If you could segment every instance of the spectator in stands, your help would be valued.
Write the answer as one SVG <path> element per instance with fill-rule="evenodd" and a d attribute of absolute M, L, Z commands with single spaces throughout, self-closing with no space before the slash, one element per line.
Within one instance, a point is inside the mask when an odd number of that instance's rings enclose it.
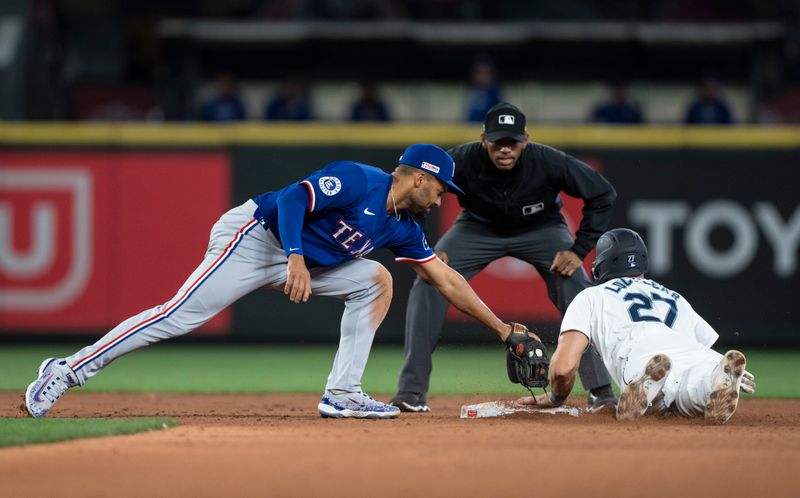
<path fill-rule="evenodd" d="M 489 59 L 479 59 L 473 64 L 471 78 L 471 86 L 468 97 L 467 110 L 467 121 L 472 122 L 478 122 L 482 123 L 488 111 L 497 104 L 503 101 L 502 94 L 497 78 L 495 68 Z"/>
<path fill-rule="evenodd" d="M 702 80 L 698 87 L 698 92 L 697 96 L 687 109 L 685 120 L 685 124 L 706 125 L 724 125 L 733 123 L 731 112 L 728 105 L 720 95 L 718 83 L 715 79 L 706 77 Z"/>
<path fill-rule="evenodd" d="M 377 91 L 376 86 L 373 82 L 364 81 L 360 83 L 360 94 L 357 100 L 353 104 L 350 117 L 351 121 L 390 121 L 391 117 L 387 106 L 380 98 Z"/>
<path fill-rule="evenodd" d="M 628 91 L 627 85 L 622 82 L 615 82 L 609 85 L 610 96 L 609 100 L 596 106 L 592 112 L 591 121 L 597 123 L 622 124 L 640 124 L 644 122 L 642 113 L 638 103 L 631 100 Z"/>
<path fill-rule="evenodd" d="M 295 77 L 290 77 L 284 83 L 277 93 L 267 104 L 264 113 L 264 119 L 269 120 L 293 120 L 300 121 L 313 119 L 310 100 L 307 87 L 305 83 L 301 78 Z"/>
<path fill-rule="evenodd" d="M 233 77 L 230 73 L 222 73 L 217 76 L 214 83 L 215 89 L 215 95 L 203 105 L 202 112 L 202 119 L 205 121 L 220 122 L 233 121 L 238 121 L 246 119 L 246 111 L 242 100 L 237 93 Z"/>

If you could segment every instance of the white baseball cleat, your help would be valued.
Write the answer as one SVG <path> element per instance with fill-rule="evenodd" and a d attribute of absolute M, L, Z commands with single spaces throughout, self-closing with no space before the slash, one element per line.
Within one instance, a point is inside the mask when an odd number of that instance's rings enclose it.
<path fill-rule="evenodd" d="M 64 359 L 48 358 L 38 368 L 38 378 L 28 386 L 25 395 L 25 408 L 32 417 L 44 417 L 54 404 L 69 388 L 80 384 L 74 371 L 69 367 Z"/>
<path fill-rule="evenodd" d="M 355 392 L 337 391 L 326 390 L 318 406 L 318 411 L 323 418 L 396 418 L 400 412 L 400 408 L 386 404 L 374 399 L 362 391 Z"/>
<path fill-rule="evenodd" d="M 671 359 L 666 354 L 657 354 L 647 361 L 643 375 L 633 381 L 624 389 L 619 398 L 616 411 L 616 420 L 631 420 L 641 417 L 648 409 L 663 387 L 671 368 Z"/>
<path fill-rule="evenodd" d="M 711 374 L 711 391 L 706 397 L 705 420 L 711 423 L 723 424 L 729 420 L 734 414 L 738 404 L 740 386 L 745 373 L 746 363 L 745 357 L 740 351 L 730 350 L 723 357 Z"/>

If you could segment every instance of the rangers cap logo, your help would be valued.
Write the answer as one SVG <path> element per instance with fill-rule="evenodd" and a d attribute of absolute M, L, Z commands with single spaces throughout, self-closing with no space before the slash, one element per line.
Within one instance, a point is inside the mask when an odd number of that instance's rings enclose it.
<path fill-rule="evenodd" d="M 515 123 L 515 116 L 513 115 L 499 115 L 498 118 L 498 123 L 504 125 L 514 125 Z"/>
<path fill-rule="evenodd" d="M 435 165 L 428 162 L 423 161 L 421 164 L 421 168 L 430 171 L 434 173 L 439 173 L 440 169 L 439 167 Z"/>

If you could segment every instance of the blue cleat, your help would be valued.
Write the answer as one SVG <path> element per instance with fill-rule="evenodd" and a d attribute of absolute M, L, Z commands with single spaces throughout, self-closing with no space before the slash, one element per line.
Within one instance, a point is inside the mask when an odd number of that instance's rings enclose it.
<path fill-rule="evenodd" d="M 348 391 L 336 392 L 327 389 L 318 405 L 318 411 L 323 418 L 374 418 L 387 419 L 399 417 L 400 409 L 394 406 L 389 405 L 374 399 L 362 391 L 354 392 L 346 392 Z"/>

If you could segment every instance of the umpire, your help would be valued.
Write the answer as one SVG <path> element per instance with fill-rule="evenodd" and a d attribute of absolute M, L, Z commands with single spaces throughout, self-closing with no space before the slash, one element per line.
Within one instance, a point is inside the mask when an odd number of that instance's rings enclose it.
<path fill-rule="evenodd" d="M 546 281 L 549 298 L 563 315 L 572 299 L 590 283 L 582 266 L 582 259 L 591 251 L 600 235 L 607 229 L 616 192 L 607 180 L 584 163 L 554 148 L 528 140 L 525 115 L 516 107 L 508 103 L 499 103 L 486 113 L 481 140 L 460 145 L 448 151 L 457 165 L 454 180 L 466 193 L 458 198 L 463 210 L 435 247 L 436 254 L 468 280 L 493 261 L 509 255 L 532 264 Z M 398 384 L 398 391 L 391 403 L 406 412 L 428 412 L 427 395 L 432 367 L 432 355 L 438 343 L 448 304 L 435 289 L 417 277 L 410 292 L 405 325 L 405 357 Z M 579 372 L 583 386 L 590 391 L 588 405 L 590 412 L 616 403 L 609 376 L 600 357 L 590 347 L 582 356 Z M 584 200 L 583 217 L 574 241 L 560 212 L 562 191 Z"/>

